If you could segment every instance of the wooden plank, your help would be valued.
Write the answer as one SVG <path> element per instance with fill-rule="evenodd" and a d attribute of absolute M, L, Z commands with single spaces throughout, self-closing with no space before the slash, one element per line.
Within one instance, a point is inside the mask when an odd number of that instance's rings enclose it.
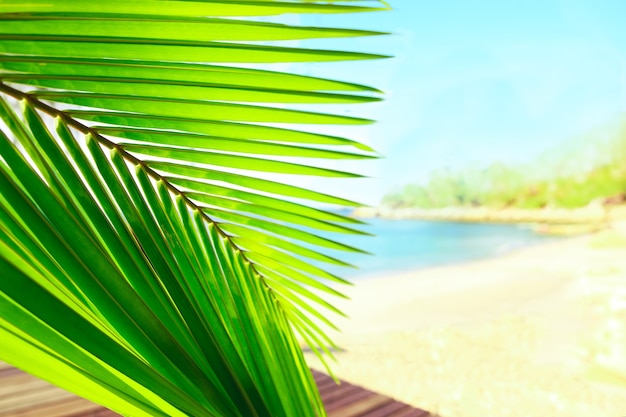
<path fill-rule="evenodd" d="M 318 371 L 312 371 L 312 374 L 316 383 L 321 380 L 325 380 L 329 378 L 329 376 Z"/>
<path fill-rule="evenodd" d="M 403 410 L 397 413 L 391 415 L 386 417 L 429 417 L 433 416 L 429 413 L 423 410 L 412 408 L 408 408 L 410 409 Z"/>
<path fill-rule="evenodd" d="M 343 415 L 343 413 L 338 413 L 345 407 L 355 402 L 359 401 L 363 401 L 373 396 L 380 395 L 363 389 L 359 389 L 345 396 L 340 397 L 335 399 L 335 400 L 325 404 L 326 409 L 329 414 L 334 413 L 337 415 Z"/>
<path fill-rule="evenodd" d="M 2 378 L 21 373 L 21 371 L 7 364 L 1 363 L 4 364 L 4 367 L 0 368 L 0 378 Z"/>
<path fill-rule="evenodd" d="M 16 373 L 2 379 L 2 383 L 0 383 L 0 400 L 4 397 L 19 395 L 20 392 L 25 391 L 35 391 L 41 388 L 50 385 L 45 381 L 34 378 L 30 375 L 22 373 Z"/>
<path fill-rule="evenodd" d="M 369 410 L 355 417 L 389 417 L 398 412 L 412 408 L 404 403 L 392 400 L 392 402 L 385 404 L 380 407 Z"/>
<path fill-rule="evenodd" d="M 371 410 L 375 409 L 381 406 L 386 404 L 393 403 L 393 399 L 377 394 L 370 397 L 360 401 L 350 403 L 345 406 L 341 408 L 341 417 L 358 417 L 364 413 Z"/>
<path fill-rule="evenodd" d="M 0 361 L 0 417 L 121 417 L 116 413 L 24 373 Z M 331 377 L 319 371 L 311 370 L 329 417 L 433 417 L 431 414 L 394 400 L 389 397 L 381 395 L 344 381 L 337 385 Z"/>
<path fill-rule="evenodd" d="M 325 405 L 329 405 L 338 399 L 344 398 L 353 394 L 354 393 L 363 391 L 362 389 L 356 386 L 349 384 L 344 384 L 333 388 L 325 392 L 320 394 Z"/>
<path fill-rule="evenodd" d="M 316 384 L 318 388 L 319 391 L 321 392 L 328 389 L 333 389 L 333 387 L 339 387 L 340 385 L 330 378 L 326 378 L 328 379 L 323 379 L 319 380 Z"/>
<path fill-rule="evenodd" d="M 34 408 L 28 407 L 13 411 L 6 414 L 0 412 L 0 416 L 5 417 L 90 417 L 95 413 L 103 409 L 103 407 L 76 396 L 71 397 L 55 402 L 40 404 Z"/>
<path fill-rule="evenodd" d="M 35 390 L 23 391 L 15 395 L 14 395 L 0 399 L 0 410 L 8 412 L 15 412 L 27 408 L 35 408 L 48 403 L 52 403 L 76 397 L 74 394 L 60 389 L 47 383 L 46 385 Z"/>

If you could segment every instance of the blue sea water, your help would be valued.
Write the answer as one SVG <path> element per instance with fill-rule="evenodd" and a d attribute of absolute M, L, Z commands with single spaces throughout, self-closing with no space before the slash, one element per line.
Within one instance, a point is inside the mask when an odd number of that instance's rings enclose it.
<path fill-rule="evenodd" d="M 341 242 L 367 251 L 373 255 L 354 254 L 345 252 L 337 255 L 340 259 L 356 265 L 360 269 L 340 268 L 329 268 L 331 272 L 348 279 L 360 279 L 378 275 L 382 272 L 393 272 L 412 269 L 432 267 L 481 259 L 498 256 L 517 249 L 554 240 L 559 238 L 536 234 L 530 226 L 521 225 L 438 222 L 411 220 L 396 220 L 372 219 L 362 229 L 376 236 L 348 236 L 342 237 Z"/>

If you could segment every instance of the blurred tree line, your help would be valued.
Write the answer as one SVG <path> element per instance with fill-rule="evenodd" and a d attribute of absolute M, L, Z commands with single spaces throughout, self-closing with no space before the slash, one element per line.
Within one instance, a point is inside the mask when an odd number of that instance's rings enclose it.
<path fill-rule="evenodd" d="M 486 168 L 468 168 L 461 170 L 444 169 L 433 172 L 427 184 L 409 184 L 400 191 L 387 194 L 382 201 L 384 206 L 396 208 L 412 207 L 421 208 L 463 207 L 522 208 L 575 208 L 587 206 L 591 203 L 617 204 L 626 203 L 626 123 L 622 122 L 608 132 L 593 132 L 541 156 L 531 163 L 523 166 L 510 166 L 497 162 Z"/>

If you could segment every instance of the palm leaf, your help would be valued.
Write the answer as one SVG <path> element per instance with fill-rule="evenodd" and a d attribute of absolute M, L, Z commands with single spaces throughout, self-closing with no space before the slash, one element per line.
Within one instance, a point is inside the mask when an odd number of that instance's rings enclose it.
<path fill-rule="evenodd" d="M 341 314 L 326 297 L 342 296 L 335 286 L 348 283 L 317 265 L 347 265 L 328 251 L 359 251 L 330 237 L 330 233 L 359 233 L 359 221 L 325 210 L 309 207 L 305 201 L 355 206 L 345 199 L 258 177 L 257 172 L 338 177 L 356 176 L 292 159 L 363 159 L 376 157 L 371 148 L 350 139 L 273 126 L 266 124 L 364 124 L 370 120 L 287 108 L 289 103 L 365 103 L 379 100 L 376 89 L 352 83 L 228 65 L 236 63 L 331 61 L 380 58 L 372 54 L 287 47 L 267 43 L 279 40 L 377 35 L 370 31 L 290 26 L 230 17 L 279 15 L 286 13 L 345 13 L 383 9 L 352 0 L 332 2 L 265 0 L 148 1 L 89 3 L 32 0 L 1 2 L 0 9 L 0 279 L 0 359 L 128 416 L 321 416 L 326 415 L 296 338 L 296 331 L 319 355 L 333 345 L 321 325 L 334 327 L 328 315 Z"/>

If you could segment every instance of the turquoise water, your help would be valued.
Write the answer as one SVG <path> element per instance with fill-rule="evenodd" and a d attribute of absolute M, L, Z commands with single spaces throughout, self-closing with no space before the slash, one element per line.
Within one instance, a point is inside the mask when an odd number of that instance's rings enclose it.
<path fill-rule="evenodd" d="M 341 242 L 369 251 L 373 256 L 345 253 L 337 253 L 339 258 L 358 266 L 358 270 L 346 268 L 331 268 L 331 272 L 349 279 L 360 279 L 378 275 L 382 272 L 393 272 L 411 269 L 424 268 L 464 262 L 498 256 L 517 249 L 554 240 L 558 238 L 535 234 L 529 226 L 513 225 L 463 223 L 373 219 L 363 229 L 376 235 L 375 237 L 357 236 L 342 237 Z"/>

